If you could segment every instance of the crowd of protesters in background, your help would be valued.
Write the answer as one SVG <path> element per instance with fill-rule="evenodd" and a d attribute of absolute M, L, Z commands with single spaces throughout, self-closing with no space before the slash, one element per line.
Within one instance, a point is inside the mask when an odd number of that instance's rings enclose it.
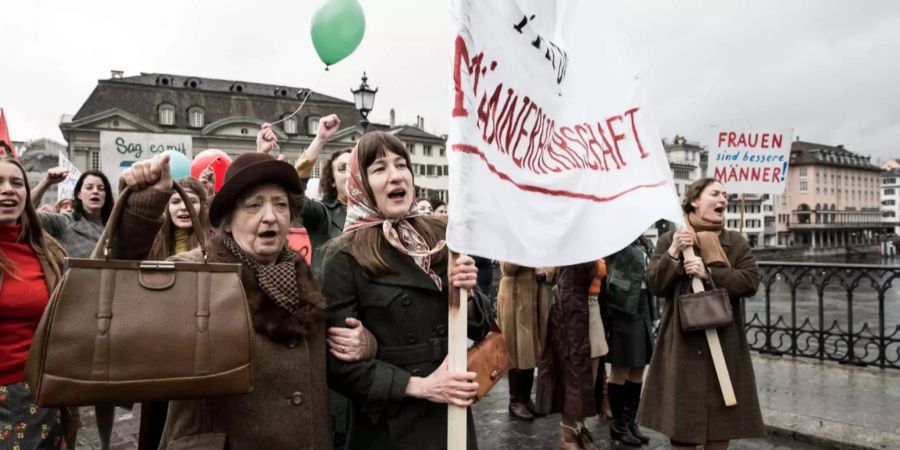
<path fill-rule="evenodd" d="M 250 395 L 155 402 L 141 404 L 140 449 L 298 448 L 443 448 L 447 425 L 447 405 L 472 406 L 478 386 L 473 372 L 450 372 L 446 363 L 449 290 L 470 288 L 468 336 L 476 342 L 486 337 L 495 315 L 510 356 L 508 412 L 513 419 L 529 422 L 548 414 L 560 414 L 558 449 L 597 449 L 585 419 L 609 409 L 611 439 L 626 446 L 641 447 L 650 441 L 638 424 L 667 434 L 675 448 L 727 448 L 729 440 L 763 436 L 763 427 L 742 320 L 719 331 L 739 406 L 721 406 L 710 357 L 704 353 L 704 335 L 679 329 L 679 297 L 689 291 L 691 276 L 727 290 L 733 303 L 755 292 L 761 275 L 744 237 L 724 228 L 725 189 L 716 179 L 701 179 L 686 190 L 682 206 L 690 228 L 660 235 L 655 247 L 643 236 L 607 258 L 561 267 L 534 268 L 499 261 L 501 275 L 496 299 L 491 259 L 461 256 L 450 266 L 445 240 L 449 205 L 443 199 L 418 197 L 407 147 L 391 133 L 367 132 L 354 145 L 323 156 L 324 148 L 341 124 L 336 114 L 321 118 L 315 139 L 293 164 L 273 157 L 279 142 L 269 123 L 261 126 L 254 152 L 243 153 L 231 163 L 217 192 L 215 175 L 207 169 L 197 178 L 171 179 L 168 155 L 136 162 L 114 182 L 126 189 L 122 221 L 109 221 L 115 203 L 111 181 L 99 170 L 84 171 L 75 185 L 73 198 L 37 208 L 46 190 L 69 175 L 55 167 L 31 190 L 21 164 L 8 157 L 0 156 L 0 316 L 0 449 L 73 448 L 80 423 L 77 408 L 43 408 L 35 405 L 23 370 L 36 327 L 66 267 L 66 258 L 91 258 L 107 225 L 118 239 L 110 248 L 115 259 L 229 262 L 242 265 L 242 280 L 255 331 L 254 388 Z M 101 446 L 109 448 L 115 406 L 95 405 Z M 291 227 L 304 227 L 310 239 L 310 264 L 286 243 Z M 305 195 L 314 165 L 323 161 L 317 199 Z M 476 426 L 468 412 L 468 448 L 477 448 Z M 681 252 L 694 247 L 700 256 L 686 259 Z M 654 338 L 654 322 L 659 320 L 658 338 Z M 290 395 L 304 391 L 302 402 Z M 172 191 L 176 183 L 187 197 Z"/>

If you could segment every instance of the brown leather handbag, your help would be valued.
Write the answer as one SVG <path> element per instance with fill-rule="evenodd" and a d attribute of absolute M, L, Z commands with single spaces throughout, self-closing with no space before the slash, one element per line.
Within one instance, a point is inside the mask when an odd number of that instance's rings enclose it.
<path fill-rule="evenodd" d="M 26 368 L 26 377 L 32 388 L 37 404 L 43 406 L 66 406 L 164 400 L 242 394 L 252 391 L 253 333 L 250 314 L 240 277 L 240 264 L 205 263 L 207 248 L 203 247 L 204 263 L 110 260 L 109 251 L 130 190 L 125 188 L 120 196 L 91 259 L 69 259 L 66 273 L 51 295 L 50 302 L 36 331 Z M 194 226 L 198 226 L 197 215 L 184 191 L 175 183 L 175 189 L 188 207 Z M 104 256 L 97 260 L 102 248 Z"/>
<path fill-rule="evenodd" d="M 467 366 L 469 371 L 477 373 L 475 380 L 479 385 L 475 401 L 482 399 L 509 370 L 511 365 L 510 358 L 506 344 L 499 329 L 494 325 L 484 339 L 474 344 L 467 352 Z"/>
<path fill-rule="evenodd" d="M 477 373 L 475 380 L 479 385 L 475 400 L 476 402 L 486 396 L 495 385 L 509 370 L 511 366 L 511 361 L 507 346 L 495 319 L 496 315 L 489 299 L 478 291 L 472 291 L 473 300 L 482 318 L 490 324 L 490 330 L 483 339 L 475 343 L 467 352 L 467 367 L 469 371 Z"/>
<path fill-rule="evenodd" d="M 679 312 L 682 331 L 686 332 L 693 331 L 700 331 L 713 328 L 718 328 L 731 325 L 733 321 L 733 310 L 727 290 L 716 287 L 710 275 L 709 280 L 713 289 L 695 293 L 685 294 L 678 297 Z"/>

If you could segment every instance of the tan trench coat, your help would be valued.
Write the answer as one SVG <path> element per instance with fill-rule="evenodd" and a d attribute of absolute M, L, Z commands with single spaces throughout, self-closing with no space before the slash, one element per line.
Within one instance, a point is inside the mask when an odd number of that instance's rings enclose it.
<path fill-rule="evenodd" d="M 763 437 L 765 433 L 758 401 L 755 379 L 740 306 L 740 298 L 753 295 L 759 287 L 761 273 L 745 239 L 737 232 L 725 230 L 720 234 L 720 242 L 732 267 L 708 267 L 716 286 L 727 290 L 731 299 L 735 318 L 733 325 L 717 329 L 737 400 L 737 406 L 725 407 L 704 332 L 681 332 L 678 304 L 678 295 L 690 292 L 690 278 L 684 275 L 682 262 L 673 260 L 667 253 L 674 233 L 668 232 L 660 237 L 646 273 L 646 283 L 651 292 L 666 301 L 660 324 L 658 339 L 647 376 L 637 418 L 640 424 L 660 432 L 675 440 L 689 443 Z"/>
<path fill-rule="evenodd" d="M 498 324 L 509 351 L 512 369 L 532 369 L 536 366 L 546 334 L 549 311 L 549 300 L 544 284 L 537 281 L 534 269 L 510 263 L 502 262 L 501 267 L 502 278 L 499 285 L 497 305 Z M 547 268 L 548 282 L 552 281 L 553 269 Z"/>

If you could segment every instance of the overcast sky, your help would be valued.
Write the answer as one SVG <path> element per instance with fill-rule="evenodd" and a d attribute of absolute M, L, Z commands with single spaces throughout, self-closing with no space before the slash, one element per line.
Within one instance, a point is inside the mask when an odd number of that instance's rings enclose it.
<path fill-rule="evenodd" d="M 94 88 L 98 79 L 108 78 L 110 69 L 124 70 L 126 75 L 157 72 L 307 87 L 352 101 L 349 89 L 358 84 L 363 69 L 379 89 L 372 118 L 386 122 L 390 108 L 396 108 L 398 121 L 413 123 L 417 115 L 425 116 L 426 129 L 440 134 L 447 130 L 450 47 L 450 3 L 445 0 L 360 0 L 367 17 L 365 38 L 355 53 L 326 72 L 313 51 L 309 35 L 310 16 L 319 2 L 315 0 L 276 1 L 272 0 L 232 1 L 158 0 L 138 3 L 106 0 L 58 1 L 5 1 L 0 16 L 0 106 L 5 109 L 13 139 L 62 138 L 58 125 L 61 114 L 74 114 Z M 837 145 L 878 158 L 900 157 L 900 1 L 795 0 L 711 1 L 624 0 L 624 19 L 651 107 L 655 109 L 661 133 L 670 138 L 676 134 L 708 144 L 707 133 L 711 124 L 735 123 L 790 128 L 803 140 Z"/>

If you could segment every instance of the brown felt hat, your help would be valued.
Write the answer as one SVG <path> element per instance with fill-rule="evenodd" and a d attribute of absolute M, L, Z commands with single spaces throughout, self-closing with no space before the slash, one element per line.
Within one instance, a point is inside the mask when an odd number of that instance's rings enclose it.
<path fill-rule="evenodd" d="M 302 190 L 299 177 L 294 167 L 283 161 L 278 161 L 268 154 L 254 152 L 242 154 L 234 160 L 225 173 L 223 185 L 214 197 L 210 207 L 209 214 L 210 222 L 213 226 L 218 227 L 223 217 L 234 208 L 238 200 L 247 190 L 263 184 L 275 183 L 281 185 L 288 193 L 301 194 Z"/>

